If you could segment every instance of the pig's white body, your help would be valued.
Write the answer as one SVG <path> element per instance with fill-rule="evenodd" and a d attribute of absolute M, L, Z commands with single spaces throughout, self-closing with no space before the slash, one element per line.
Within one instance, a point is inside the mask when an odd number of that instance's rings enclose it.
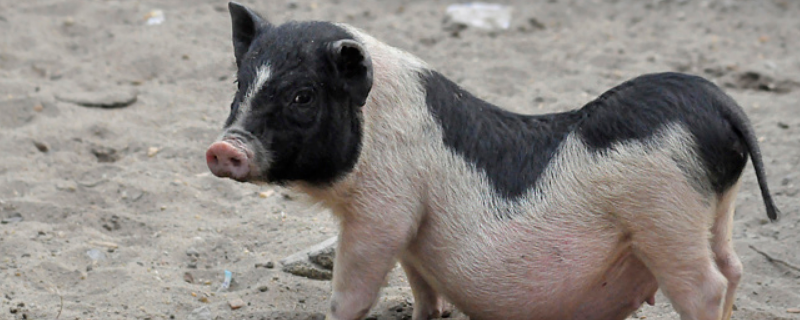
<path fill-rule="evenodd" d="M 671 73 L 645 75 L 617 86 L 580 109 L 558 114 L 527 116 L 510 113 L 474 97 L 412 56 L 382 43 L 352 27 L 321 22 L 292 22 L 276 27 L 240 4 L 230 3 L 239 88 L 222 136 L 206 151 L 206 160 L 213 174 L 242 181 L 285 183 L 329 207 L 341 222 L 328 319 L 359 320 L 367 315 L 387 274 L 399 260 L 409 280 L 415 300 L 413 320 L 424 320 L 441 315 L 447 300 L 475 320 L 622 320 L 662 289 L 683 320 L 729 320 L 742 268 L 730 241 L 735 198 L 743 168 L 751 157 L 770 219 L 777 219 L 778 212 L 769 193 L 756 136 L 741 108 L 720 89 L 701 77 Z"/>
<path fill-rule="evenodd" d="M 356 243 L 386 253 L 373 257 L 382 261 L 362 261 L 374 266 L 383 264 L 385 270 L 398 259 L 407 272 L 419 274 L 418 287 L 428 286 L 475 319 L 623 319 L 656 293 L 658 286 L 654 276 L 637 256 L 637 241 L 650 241 L 649 226 L 670 224 L 675 238 L 706 239 L 716 219 L 728 219 L 729 203 L 719 203 L 718 199 L 700 198 L 672 159 L 677 156 L 689 162 L 695 161 L 686 132 L 678 126 L 668 128 L 651 141 L 629 143 L 614 147 L 617 151 L 605 157 L 594 156 L 574 137 L 568 138 L 546 170 L 537 188 L 518 201 L 505 201 L 496 195 L 482 172 L 443 145 L 441 132 L 425 105 L 424 94 L 414 71 L 423 69 L 425 64 L 350 28 L 365 44 L 373 59 L 375 83 L 364 111 L 365 135 L 361 154 L 355 170 L 331 188 L 321 189 L 300 186 L 301 190 L 326 203 L 341 220 L 343 229 L 336 274 L 348 273 L 345 247 Z M 646 248 L 654 259 L 669 258 L 673 253 L 671 248 Z M 728 281 L 709 263 L 706 271 L 715 277 L 712 285 L 724 287 Z M 418 308 L 431 310 L 436 307 L 419 299 L 431 294 L 414 292 Z M 516 211 L 514 220 L 498 220 L 497 212 Z M 351 229 L 371 236 L 355 239 L 347 239 Z M 689 270 L 670 270 L 677 275 L 698 270 L 698 265 Z M 709 258 L 711 253 L 706 247 L 697 259 Z M 424 319 L 423 311 L 416 310 L 414 319 Z M 375 277 L 382 277 L 381 268 L 375 268 Z"/>

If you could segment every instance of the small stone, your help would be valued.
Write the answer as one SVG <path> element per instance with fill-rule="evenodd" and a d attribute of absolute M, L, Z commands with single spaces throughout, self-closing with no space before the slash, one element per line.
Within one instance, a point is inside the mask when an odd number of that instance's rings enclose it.
<path fill-rule="evenodd" d="M 257 289 L 261 292 L 265 292 L 269 290 L 268 286 L 264 285 L 262 286 L 261 286 Z"/>
<path fill-rule="evenodd" d="M 192 257 L 192 256 L 197 257 L 199 257 L 200 254 L 198 250 L 193 247 L 191 247 L 186 250 L 186 255 Z"/>
<path fill-rule="evenodd" d="M 149 147 L 147 152 L 147 156 L 150 157 L 154 157 L 160 150 L 160 148 L 156 147 Z"/>
<path fill-rule="evenodd" d="M 271 189 L 263 192 L 261 192 L 259 193 L 259 197 L 262 198 L 268 198 L 274 194 L 275 192 L 275 191 Z"/>
<path fill-rule="evenodd" d="M 138 95 L 138 91 L 131 88 L 107 88 L 109 89 L 99 90 L 95 92 L 85 91 L 66 92 L 58 94 L 54 97 L 59 101 L 71 103 L 86 107 L 109 108 L 120 108 L 128 106 L 136 102 Z"/>
<path fill-rule="evenodd" d="M 77 189 L 77 185 L 78 184 L 73 181 L 57 181 L 55 185 L 56 189 L 63 191 L 71 192 L 75 192 Z"/>
<path fill-rule="evenodd" d="M 192 283 L 194 283 L 194 279 L 191 273 L 187 272 L 185 272 L 183 276 L 184 281 L 191 284 Z"/>
<path fill-rule="evenodd" d="M 34 140 L 33 143 L 36 148 L 41 152 L 45 153 L 49 151 L 49 147 L 48 144 L 42 141 Z"/>
<path fill-rule="evenodd" d="M 789 313 L 800 313 L 800 308 L 788 308 L 786 311 Z"/>
<path fill-rule="evenodd" d="M 267 269 L 271 269 L 274 268 L 274 263 L 271 261 L 270 261 L 266 263 L 265 266 Z"/>
<path fill-rule="evenodd" d="M 777 124 L 779 128 L 784 129 L 788 129 L 790 126 L 787 124 L 783 122 L 778 122 Z"/>
<path fill-rule="evenodd" d="M 14 212 L 7 217 L 1 220 L 0 219 L 0 223 L 4 224 L 8 224 L 20 222 L 24 220 L 21 214 L 17 212 Z"/>
<path fill-rule="evenodd" d="M 314 263 L 328 270 L 332 270 L 335 258 L 335 245 L 329 246 L 315 252 L 309 253 L 309 260 Z"/>
<path fill-rule="evenodd" d="M 98 162 L 110 163 L 118 161 L 121 157 L 121 154 L 117 152 L 117 150 L 113 148 L 105 146 L 98 146 L 100 145 L 92 147 L 91 152 L 96 158 Z"/>
<path fill-rule="evenodd" d="M 208 297 L 202 296 L 204 297 L 199 298 L 198 300 L 201 302 L 205 303 L 209 303 L 209 301 Z"/>
<path fill-rule="evenodd" d="M 332 279 L 333 258 L 335 255 L 335 248 L 337 241 L 337 237 L 332 237 L 318 244 L 285 258 L 280 261 L 283 266 L 283 271 L 300 276 L 318 280 L 328 280 Z"/>
<path fill-rule="evenodd" d="M 244 306 L 245 304 L 245 302 L 240 298 L 236 298 L 229 301 L 228 302 L 229 305 L 232 310 L 235 310 L 240 308 Z"/>
<path fill-rule="evenodd" d="M 290 265 L 284 266 L 283 271 L 299 276 L 304 277 L 315 280 L 332 280 L 332 272 L 328 270 L 323 269 L 315 265 L 307 263 L 297 263 Z"/>

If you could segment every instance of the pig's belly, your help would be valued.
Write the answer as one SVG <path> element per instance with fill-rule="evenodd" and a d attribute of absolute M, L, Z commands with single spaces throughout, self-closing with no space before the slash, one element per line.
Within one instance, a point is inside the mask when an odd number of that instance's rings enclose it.
<path fill-rule="evenodd" d="M 498 233 L 496 237 L 487 235 L 464 239 L 444 239 L 440 236 L 420 234 L 420 238 L 411 247 L 404 260 L 414 265 L 432 286 L 473 320 L 494 319 L 521 320 L 547 320 L 551 319 L 600 320 L 624 319 L 646 301 L 651 301 L 657 289 L 655 278 L 638 258 L 632 254 L 624 238 L 614 233 L 599 234 L 577 230 L 580 232 L 560 231 L 543 236 L 534 232 L 528 237 L 514 237 L 520 233 Z"/>

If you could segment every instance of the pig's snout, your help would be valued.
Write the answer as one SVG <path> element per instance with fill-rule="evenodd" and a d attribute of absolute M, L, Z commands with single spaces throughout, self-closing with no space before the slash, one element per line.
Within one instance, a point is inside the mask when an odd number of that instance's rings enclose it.
<path fill-rule="evenodd" d="M 211 172 L 218 177 L 229 177 L 236 180 L 244 180 L 250 173 L 250 166 L 248 156 L 243 150 L 241 150 L 227 141 L 217 141 L 210 146 L 206 153 L 207 164 Z"/>

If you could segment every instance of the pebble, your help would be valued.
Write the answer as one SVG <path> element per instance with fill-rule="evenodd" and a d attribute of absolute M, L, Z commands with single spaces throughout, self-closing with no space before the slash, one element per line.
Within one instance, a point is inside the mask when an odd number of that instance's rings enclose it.
<path fill-rule="evenodd" d="M 192 283 L 194 283 L 194 279 L 191 273 L 187 272 L 185 272 L 183 276 L 184 281 L 191 284 Z"/>
<path fill-rule="evenodd" d="M 186 250 L 186 255 L 192 257 L 192 256 L 197 257 L 199 257 L 200 254 L 198 250 L 193 247 L 191 247 Z"/>
<path fill-rule="evenodd" d="M 261 292 L 265 292 L 269 290 L 268 286 L 264 285 L 262 286 L 261 286 L 257 289 Z"/>
<path fill-rule="evenodd" d="M 238 309 L 244 306 L 245 304 L 245 302 L 240 298 L 235 298 L 233 299 L 228 301 L 228 303 L 231 309 L 234 310 Z"/>
<path fill-rule="evenodd" d="M 91 147 L 91 152 L 96 158 L 98 162 L 110 163 L 118 161 L 122 155 L 114 148 L 106 146 L 98 146 Z"/>
<path fill-rule="evenodd" d="M 48 144 L 42 141 L 36 140 L 34 140 L 33 143 L 36 148 L 41 152 L 46 153 L 49 151 L 49 147 Z"/>
<path fill-rule="evenodd" d="M 56 99 L 63 102 L 73 103 L 85 107 L 110 108 L 120 108 L 128 106 L 136 102 L 138 95 L 138 91 L 132 88 L 106 88 L 108 89 L 99 90 L 95 92 L 87 91 L 83 91 L 65 92 L 55 95 Z"/>
<path fill-rule="evenodd" d="M 337 241 L 337 237 L 332 237 L 322 242 L 285 258 L 280 261 L 283 266 L 283 271 L 299 276 L 317 280 L 328 280 L 332 279 L 333 258 L 335 255 L 335 248 Z"/>
<path fill-rule="evenodd" d="M 274 190 L 270 189 L 271 190 L 264 191 L 259 193 L 259 197 L 262 198 L 267 198 L 273 195 L 275 192 Z"/>
<path fill-rule="evenodd" d="M 328 270 L 332 270 L 335 258 L 335 242 L 334 244 L 323 248 L 317 251 L 309 253 L 309 260 L 314 263 Z"/>
<path fill-rule="evenodd" d="M 24 220 L 21 214 L 17 212 L 14 212 L 7 217 L 1 220 L 0 219 L 0 223 L 4 224 L 8 224 L 20 222 Z"/>
<path fill-rule="evenodd" d="M 786 311 L 789 313 L 800 313 L 800 308 L 788 308 Z"/>
<path fill-rule="evenodd" d="M 64 191 L 73 192 L 77 191 L 77 185 L 78 184 L 73 181 L 59 181 L 55 183 L 55 185 L 56 189 Z"/>
<path fill-rule="evenodd" d="M 147 156 L 150 157 L 154 157 L 160 150 L 160 148 L 156 147 L 149 147 L 147 151 Z"/>
<path fill-rule="evenodd" d="M 299 276 L 304 277 L 315 280 L 332 280 L 332 272 L 308 263 L 297 263 L 290 265 L 284 266 L 283 271 Z"/>

